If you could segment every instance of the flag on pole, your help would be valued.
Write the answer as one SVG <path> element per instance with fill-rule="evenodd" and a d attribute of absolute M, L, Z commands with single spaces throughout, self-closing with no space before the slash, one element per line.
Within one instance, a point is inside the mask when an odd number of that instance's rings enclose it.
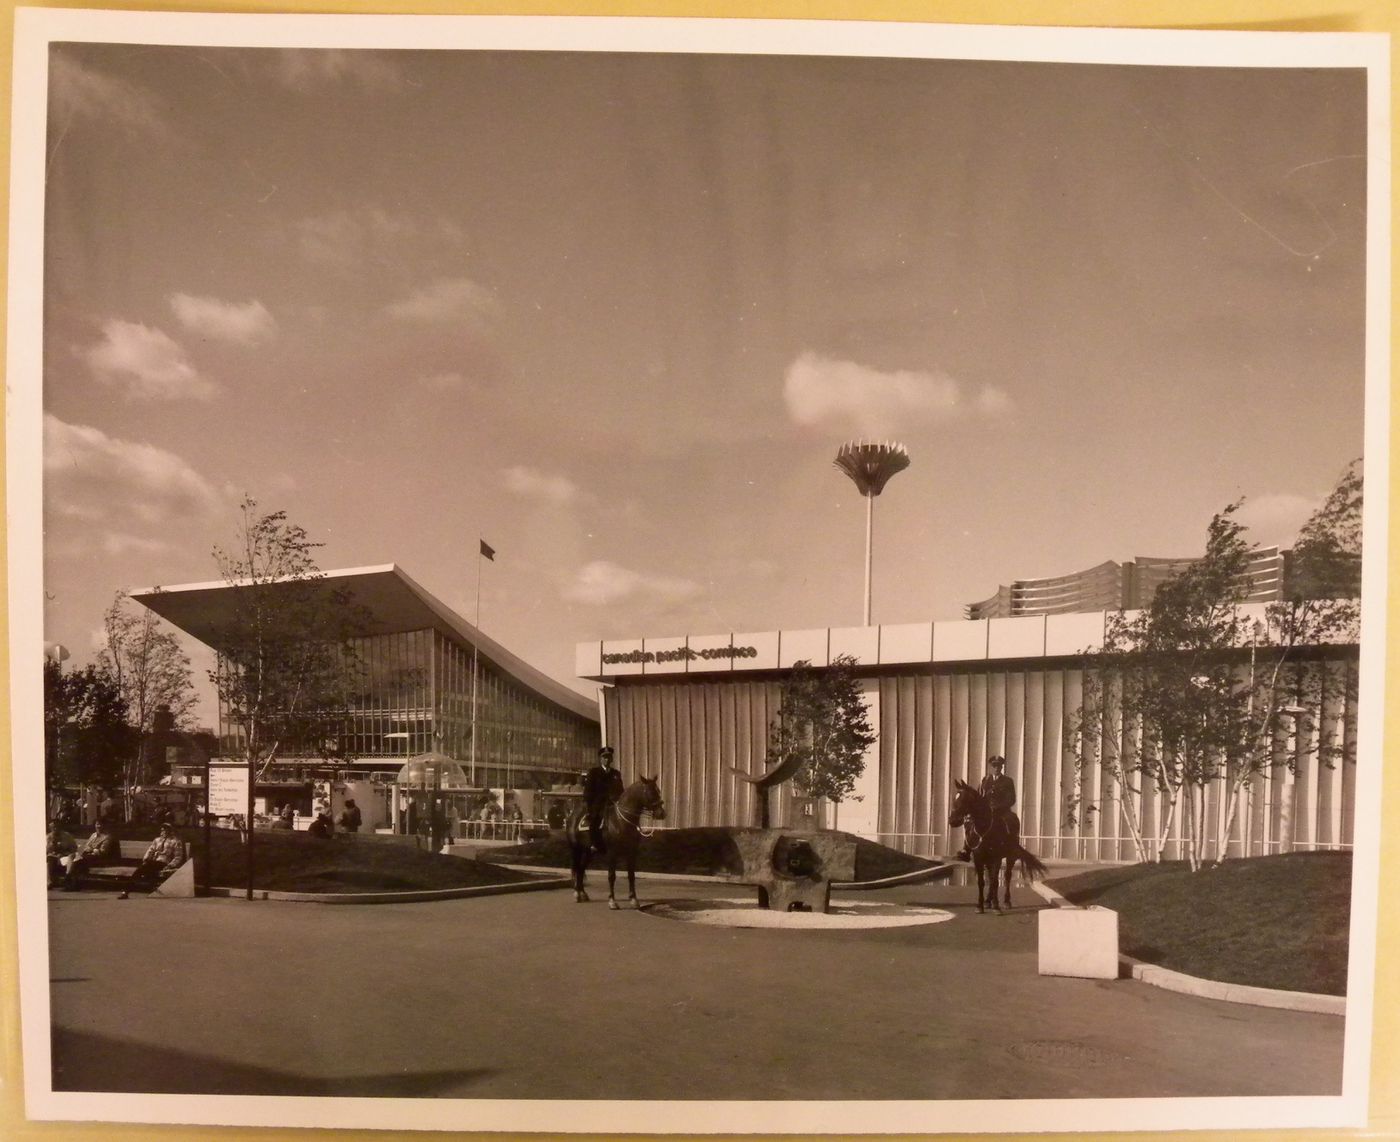
<path fill-rule="evenodd" d="M 480 555 L 489 560 L 494 561 L 495 551 L 484 540 L 480 540 Z"/>

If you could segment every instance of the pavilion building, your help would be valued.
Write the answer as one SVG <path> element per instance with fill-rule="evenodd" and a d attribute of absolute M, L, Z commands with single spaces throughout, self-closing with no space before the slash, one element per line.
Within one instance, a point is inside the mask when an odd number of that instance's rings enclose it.
<path fill-rule="evenodd" d="M 770 802 L 774 824 L 822 823 L 920 855 L 948 854 L 960 847 L 961 833 L 946 824 L 956 780 L 980 781 L 989 755 L 1002 755 L 1017 786 L 1024 843 L 1042 857 L 1106 861 L 1137 859 L 1117 799 L 1130 796 L 1148 832 L 1165 820 L 1165 801 L 1151 789 L 1123 790 L 1096 764 L 1078 767 L 1068 738 L 1084 695 L 1085 651 L 1102 645 L 1108 612 L 1094 612 L 877 626 L 681 636 L 581 643 L 577 648 L 577 674 L 605 684 L 602 700 L 605 741 L 615 747 L 624 777 L 659 773 L 671 826 L 746 825 L 755 822 L 754 788 L 744 777 L 765 772 L 768 733 L 778 711 L 783 680 L 800 660 L 823 670 L 840 654 L 851 655 L 876 736 L 852 799 L 835 806 L 810 806 L 785 784 Z M 1351 846 L 1354 823 L 1356 761 L 1320 762 L 1336 743 L 1355 742 L 1357 643 L 1300 648 L 1319 682 L 1306 734 L 1275 737 L 1272 768 L 1248 787 L 1231 835 L 1230 853 L 1247 854 Z M 1207 820 L 1226 813 L 1225 792 L 1218 783 L 1208 789 Z M 1182 855 L 1180 820 L 1165 853 L 1169 859 Z M 1246 618 L 1263 616 L 1263 604 L 1242 604 Z M 1292 751 L 1296 774 L 1283 762 Z"/>
<path fill-rule="evenodd" d="M 435 753 L 459 763 L 473 789 L 543 788 L 573 784 L 594 760 L 599 743 L 597 703 L 549 677 L 476 628 L 420 586 L 395 564 L 328 571 L 314 583 L 315 590 L 342 592 L 366 619 L 352 645 L 358 679 L 345 709 L 337 712 L 338 741 L 333 764 L 343 777 L 391 784 L 411 757 Z M 284 590 L 283 585 L 211 582 L 132 591 L 133 598 L 218 653 L 222 631 L 228 627 L 235 592 Z M 275 767 L 288 778 L 326 768 L 326 757 L 291 756 L 280 759 Z M 220 708 L 218 732 L 223 756 L 236 756 L 241 728 Z"/>

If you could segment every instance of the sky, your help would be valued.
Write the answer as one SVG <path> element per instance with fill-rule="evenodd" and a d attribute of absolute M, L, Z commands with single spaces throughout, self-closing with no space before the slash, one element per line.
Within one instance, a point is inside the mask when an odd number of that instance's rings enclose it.
<path fill-rule="evenodd" d="M 241 497 L 286 513 L 319 541 L 323 569 L 394 563 L 471 621 L 486 632 L 553 677 L 591 695 L 595 687 L 572 676 L 578 641 L 861 624 L 865 504 L 832 459 L 846 440 L 898 440 L 912 459 L 875 503 L 873 622 L 950 620 L 1012 579 L 1067 574 L 1109 559 L 1199 554 L 1211 515 L 1238 498 L 1255 542 L 1286 545 L 1362 447 L 1365 238 L 1365 81 L 1363 72 L 920 60 L 561 52 L 280 50 L 62 43 L 50 55 L 44 298 L 45 637 L 90 661 L 116 590 L 217 579 L 211 548 L 234 541 Z"/>

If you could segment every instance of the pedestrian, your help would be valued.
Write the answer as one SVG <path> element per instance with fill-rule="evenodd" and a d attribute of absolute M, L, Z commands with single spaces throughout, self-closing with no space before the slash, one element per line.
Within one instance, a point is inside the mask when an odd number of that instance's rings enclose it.
<path fill-rule="evenodd" d="M 353 798 L 347 798 L 337 821 L 338 827 L 347 834 L 353 834 L 357 833 L 362 823 L 362 816 L 361 811 Z"/>

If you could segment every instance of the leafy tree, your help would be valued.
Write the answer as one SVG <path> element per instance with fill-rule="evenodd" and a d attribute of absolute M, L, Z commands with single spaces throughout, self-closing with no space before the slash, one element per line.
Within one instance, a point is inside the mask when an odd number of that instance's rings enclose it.
<path fill-rule="evenodd" d="M 840 654 L 825 671 L 814 671 L 808 661 L 798 661 L 783 684 L 779 710 L 769 730 L 768 755 L 793 774 L 794 785 L 807 796 L 825 798 L 838 803 L 852 796 L 855 784 L 865 767 L 865 751 L 876 739 L 854 670 L 855 658 Z"/>
<path fill-rule="evenodd" d="M 46 778 L 49 787 L 92 782 L 115 788 L 121 777 L 122 761 L 134 747 L 135 735 L 129 723 L 128 709 L 119 688 L 108 674 L 95 665 L 64 672 L 56 660 L 44 660 L 44 682 Z"/>
<path fill-rule="evenodd" d="M 1359 610 L 1353 595 L 1358 584 L 1361 490 L 1356 464 L 1300 532 L 1292 566 L 1303 566 L 1303 576 L 1291 578 L 1284 598 L 1268 606 L 1262 622 L 1239 610 L 1251 548 L 1234 516 L 1239 504 L 1231 504 L 1210 521 L 1205 555 L 1165 583 L 1144 611 L 1109 615 L 1103 648 L 1086 654 L 1083 697 L 1078 714 L 1070 720 L 1070 744 L 1081 778 L 1096 764 L 1107 777 L 1140 860 L 1160 860 L 1179 815 L 1190 867 L 1202 868 L 1213 839 L 1216 863 L 1225 858 L 1243 792 L 1282 760 L 1292 770 L 1299 758 L 1287 749 L 1290 728 L 1306 754 L 1329 766 L 1349 758 L 1353 743 L 1322 732 L 1321 713 L 1334 698 L 1354 686 L 1354 672 L 1300 655 L 1299 648 L 1355 642 Z M 1161 810 L 1150 837 L 1137 808 L 1142 791 L 1156 791 Z M 1206 811 L 1208 787 L 1220 781 L 1226 805 L 1212 833 Z M 1071 800 L 1071 816 L 1099 808 L 1080 794 Z"/>
<path fill-rule="evenodd" d="M 168 708 L 176 726 L 187 725 L 195 700 L 189 659 L 175 634 L 162 628 L 158 617 L 146 607 L 134 615 L 128 607 L 129 596 L 119 591 L 104 616 L 106 643 L 99 656 L 98 667 L 112 679 L 125 700 L 135 735 L 135 747 L 123 761 L 123 786 L 128 804 L 135 787 L 151 779 L 151 769 L 146 747 L 159 709 Z"/>
<path fill-rule="evenodd" d="M 353 687 L 356 659 L 350 642 L 363 631 L 364 614 L 344 589 L 328 589 L 313 553 L 320 545 L 281 511 L 259 515 L 255 499 L 244 498 L 236 549 L 213 549 L 222 580 L 245 589 L 230 592 L 229 613 L 211 640 L 219 652 L 218 665 L 210 674 L 227 721 L 236 729 L 235 750 L 260 777 L 284 749 L 324 755 L 343 720 L 347 693 Z"/>

